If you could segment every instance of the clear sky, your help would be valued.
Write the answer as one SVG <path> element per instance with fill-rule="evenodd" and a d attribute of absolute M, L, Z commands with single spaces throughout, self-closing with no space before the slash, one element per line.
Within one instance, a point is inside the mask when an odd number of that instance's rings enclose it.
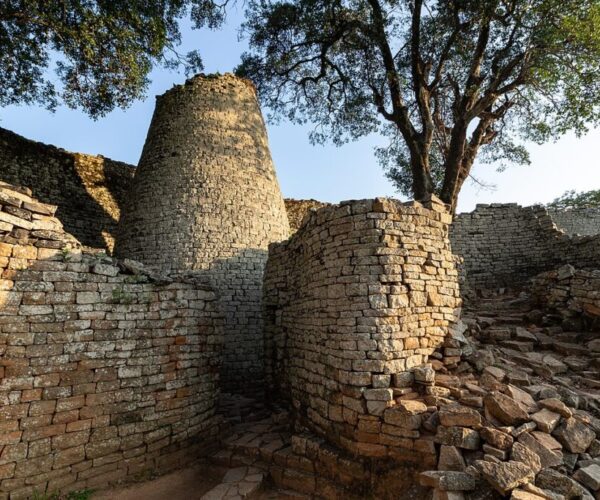
<path fill-rule="evenodd" d="M 312 146 L 308 140 L 308 128 L 284 123 L 268 127 L 271 150 L 284 196 L 295 198 L 311 198 L 333 202 L 344 200 L 382 196 L 398 196 L 393 187 L 385 177 L 373 154 L 373 147 L 385 142 L 375 135 L 339 148 L 332 146 Z M 163 93 L 173 85 L 185 81 L 185 75 L 158 68 L 151 75 L 152 83 L 146 99 L 135 103 L 127 110 L 117 110 L 95 122 L 80 111 L 60 107 L 54 114 L 38 107 L 16 106 L 0 109 L 0 125 L 32 139 L 58 146 L 68 150 L 102 155 L 137 165 L 154 107 L 154 96 Z M 460 195 L 459 211 L 469 211 L 478 203 L 517 202 L 523 205 L 549 202 L 568 189 L 587 190 L 600 188 L 600 130 L 594 130 L 582 138 L 567 136 L 555 143 L 531 147 L 532 165 L 512 167 L 499 174 L 493 165 L 476 165 L 473 174 L 485 183 L 496 187 L 492 190 L 482 189 L 474 183 L 466 184 Z M 242 14 L 242 3 L 239 8 L 230 10 L 227 26 L 220 31 L 192 30 L 184 23 L 182 52 L 200 47 L 207 73 L 231 71 L 237 64 L 246 44 L 238 35 Z"/>

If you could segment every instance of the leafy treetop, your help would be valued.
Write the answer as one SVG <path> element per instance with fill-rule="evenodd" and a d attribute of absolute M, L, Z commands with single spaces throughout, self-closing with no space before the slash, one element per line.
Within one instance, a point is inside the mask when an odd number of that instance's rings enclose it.
<path fill-rule="evenodd" d="M 197 51 L 183 56 L 175 50 L 180 41 L 178 20 L 190 14 L 194 27 L 218 27 L 224 20 L 224 6 L 209 0 L 3 0 L 0 5 L 0 107 L 12 104 L 42 104 L 53 109 L 61 99 L 70 107 L 79 107 L 95 118 L 103 115 L 117 107 L 125 107 L 134 100 L 143 96 L 149 83 L 148 75 L 154 64 L 162 64 L 168 67 L 184 66 L 188 71 L 199 71 L 203 66 Z M 56 76 L 52 73 L 51 68 L 56 70 Z"/>
<path fill-rule="evenodd" d="M 377 132 L 390 136 L 390 145 L 377 153 L 398 189 L 419 199 L 434 193 L 454 208 L 461 187 L 470 174 L 476 158 L 507 163 L 529 163 L 523 140 L 541 143 L 572 130 L 579 134 L 600 121 L 600 0 L 250 0 L 244 30 L 249 36 L 250 52 L 245 54 L 237 72 L 254 80 L 262 98 L 276 116 L 285 116 L 295 122 L 311 122 L 316 125 L 310 138 L 319 143 L 330 139 L 338 144 Z"/>
<path fill-rule="evenodd" d="M 585 192 L 577 192 L 574 190 L 569 190 L 564 192 L 561 196 L 557 198 L 547 205 L 550 207 L 563 209 L 568 208 L 591 208 L 600 207 L 600 190 L 593 190 Z"/>

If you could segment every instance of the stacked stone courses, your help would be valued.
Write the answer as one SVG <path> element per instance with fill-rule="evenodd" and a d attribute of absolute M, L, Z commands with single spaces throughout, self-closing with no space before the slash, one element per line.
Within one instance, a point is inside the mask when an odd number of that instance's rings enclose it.
<path fill-rule="evenodd" d="M 134 168 L 130 165 L 103 157 L 71 152 L 27 139 L 7 130 L 0 128 L 0 179 L 13 185 L 26 186 L 32 190 L 33 196 L 43 202 L 59 206 L 56 214 L 67 230 L 85 245 L 96 248 L 104 248 L 111 252 L 122 205 L 134 174 Z"/>
<path fill-rule="evenodd" d="M 192 270 L 203 273 L 219 291 L 221 305 L 225 315 L 226 344 L 222 377 L 223 389 L 237 392 L 252 392 L 261 387 L 263 374 L 263 353 L 261 305 L 263 272 L 269 243 L 287 238 L 289 230 L 284 204 L 269 151 L 266 131 L 253 85 L 229 74 L 221 77 L 196 77 L 159 97 L 146 142 L 120 226 L 116 249 L 117 255 L 133 258 L 161 271 L 176 272 Z"/>
<path fill-rule="evenodd" d="M 583 207 L 581 208 L 555 209 L 549 208 L 548 212 L 550 216 L 559 229 L 563 230 L 567 235 L 577 235 L 588 236 L 600 234 L 600 209 L 589 207 Z"/>
<path fill-rule="evenodd" d="M 455 321 L 460 301 L 455 264 L 447 236 L 451 218 L 447 213 L 426 209 L 417 204 L 404 205 L 395 200 L 378 199 L 346 202 L 309 213 L 300 229 L 286 242 L 271 245 L 266 271 L 264 293 L 267 379 L 270 393 L 291 401 L 299 421 L 330 441 L 353 453 L 370 457 L 393 456 L 432 461 L 435 457 L 433 441 L 421 440 L 417 426 L 405 425 L 409 418 L 403 422 L 395 398 L 410 393 L 413 380 L 411 369 L 424 365 L 435 350 L 445 346 L 449 325 Z"/>
<path fill-rule="evenodd" d="M 132 261 L 117 261 L 99 253 L 82 252 L 78 241 L 63 231 L 61 223 L 52 215 L 57 208 L 32 199 L 28 190 L 0 185 L 0 301 L 0 497 L 14 499 L 105 486 L 128 478 L 178 467 L 211 450 L 217 440 L 220 420 L 216 413 L 219 390 L 219 370 L 223 328 L 215 294 L 209 287 L 191 278 L 179 281 L 145 272 L 142 266 Z"/>
<path fill-rule="evenodd" d="M 597 268 L 600 264 L 600 235 L 569 235 L 557 226 L 547 209 L 541 206 L 522 207 L 516 204 L 493 204 L 489 205 L 478 205 L 473 212 L 460 214 L 455 217 L 450 230 L 450 237 L 453 251 L 463 259 L 467 285 L 472 289 L 491 288 L 505 286 L 522 286 L 539 273 L 554 269 L 563 264 L 571 264 L 579 268 Z"/>

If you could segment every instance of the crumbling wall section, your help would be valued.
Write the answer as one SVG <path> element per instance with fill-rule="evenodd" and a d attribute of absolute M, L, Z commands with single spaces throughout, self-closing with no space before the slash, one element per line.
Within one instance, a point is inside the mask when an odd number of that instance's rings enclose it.
<path fill-rule="evenodd" d="M 600 263 L 600 236 L 570 236 L 556 226 L 546 209 L 542 206 L 522 207 L 516 204 L 478 205 L 473 212 L 460 214 L 455 216 L 450 233 L 453 251 L 464 259 L 464 267 L 468 286 L 474 289 L 521 286 L 526 285 L 529 280 L 541 272 L 554 269 L 563 264 L 571 264 L 580 268 L 598 267 Z"/>
<path fill-rule="evenodd" d="M 134 258 L 153 268 L 171 272 L 193 270 L 202 272 L 218 291 L 225 316 L 226 337 L 222 377 L 223 389 L 233 392 L 255 392 L 263 387 L 263 328 L 261 302 L 263 274 L 269 243 L 287 238 L 289 229 L 285 208 L 269 151 L 266 131 L 254 88 L 250 82 L 230 75 L 206 77 L 199 75 L 159 97 L 141 159 L 121 222 L 115 251 L 118 256 Z"/>
<path fill-rule="evenodd" d="M 311 210 L 316 210 L 332 204 L 323 202 L 312 199 L 303 199 L 299 200 L 295 199 L 285 199 L 285 206 L 290 226 L 290 232 L 293 233 L 297 231 L 302 225 L 303 220 Z"/>
<path fill-rule="evenodd" d="M 570 236 L 576 235 L 589 236 L 600 234 L 600 208 L 591 208 L 548 209 L 549 214 L 556 226 Z"/>
<path fill-rule="evenodd" d="M 52 215 L 56 208 L 33 200 L 26 192 L 2 184 L 0 188 L 0 287 L 0 497 L 29 498 L 37 494 L 101 487 L 145 473 L 165 471 L 191 461 L 214 445 L 220 424 L 215 410 L 219 393 L 219 372 L 222 323 L 214 291 L 191 277 L 178 281 L 145 272 L 141 266 L 132 261 L 118 262 L 99 253 L 81 252 L 78 241 L 63 231 L 61 223 Z"/>
<path fill-rule="evenodd" d="M 460 304 L 457 274 L 447 235 L 451 217 L 445 213 L 426 209 L 417 204 L 405 205 L 396 200 L 379 199 L 347 202 L 314 211 L 295 235 L 285 242 L 271 245 L 265 276 L 266 360 L 270 393 L 290 399 L 301 421 L 319 434 L 351 452 L 366 456 L 385 456 L 389 453 L 434 457 L 433 441 L 419 440 L 419 425 L 407 429 L 401 422 L 404 408 L 396 405 L 396 397 L 410 393 L 413 380 L 411 370 L 424 364 L 435 350 L 445 345 L 449 325 L 455 320 L 456 309 Z"/>
<path fill-rule="evenodd" d="M 130 165 L 103 157 L 69 152 L 52 146 L 29 140 L 10 131 L 0 128 L 0 180 L 15 185 L 26 186 L 31 190 L 34 197 L 42 202 L 58 206 L 56 217 L 61 220 L 66 230 L 77 238 L 85 245 L 96 248 L 104 248 L 112 252 L 115 233 L 121 209 L 134 174 L 134 168 Z"/>

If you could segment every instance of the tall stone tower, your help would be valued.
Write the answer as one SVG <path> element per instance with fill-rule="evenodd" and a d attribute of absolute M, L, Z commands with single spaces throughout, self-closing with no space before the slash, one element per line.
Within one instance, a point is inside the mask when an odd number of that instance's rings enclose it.
<path fill-rule="evenodd" d="M 223 390 L 251 394 L 261 387 L 263 374 L 262 281 L 269 243 L 286 239 L 289 232 L 287 215 L 270 154 L 266 131 L 253 84 L 228 73 L 223 76 L 197 76 L 159 96 L 140 161 L 119 226 L 115 255 L 138 260 L 155 269 L 168 272 L 196 271 L 206 275 L 220 294 L 221 307 L 226 316 L 224 357 L 221 378 Z"/>

